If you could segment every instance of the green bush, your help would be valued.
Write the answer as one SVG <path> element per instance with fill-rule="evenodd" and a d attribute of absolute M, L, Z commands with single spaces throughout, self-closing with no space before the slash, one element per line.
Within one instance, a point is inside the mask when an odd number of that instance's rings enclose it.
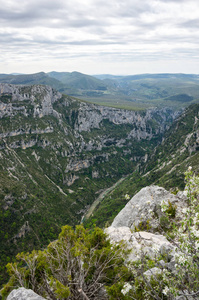
<path fill-rule="evenodd" d="M 76 300 L 85 297 L 85 299 L 95 299 L 100 291 L 104 293 L 103 299 L 109 299 L 116 294 L 121 294 L 121 290 L 125 279 L 128 280 L 129 276 L 129 270 L 124 264 L 124 258 L 127 253 L 120 245 L 116 246 L 111 244 L 103 230 L 96 227 L 92 232 L 88 231 L 82 226 L 76 226 L 75 231 L 69 226 L 64 226 L 57 240 L 49 244 L 47 248 L 43 251 L 33 251 L 30 253 L 21 253 L 17 255 L 18 263 L 8 263 L 7 268 L 10 276 L 10 280 L 6 286 L 2 289 L 2 295 L 7 295 L 13 287 L 22 286 L 33 290 L 44 297 L 50 297 L 50 299 L 72 299 Z"/>

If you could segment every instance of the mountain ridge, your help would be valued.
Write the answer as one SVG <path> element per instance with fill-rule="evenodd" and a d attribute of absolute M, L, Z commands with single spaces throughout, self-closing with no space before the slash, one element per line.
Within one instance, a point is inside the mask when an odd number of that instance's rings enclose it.
<path fill-rule="evenodd" d="M 49 73 L 39 72 L 41 73 L 30 74 L 12 75 L 0 74 L 0 82 L 4 83 L 23 84 L 41 84 L 50 85 L 61 92 L 81 99 L 90 103 L 120 108 L 136 110 L 142 110 L 153 107 L 165 107 L 169 106 L 178 110 L 179 107 L 184 108 L 192 103 L 197 103 L 199 100 L 199 75 L 193 74 L 174 74 L 170 73 L 160 74 L 146 74 L 122 76 L 106 75 L 108 76 L 94 76 L 83 74 L 79 72 L 58 72 L 54 71 Z"/>

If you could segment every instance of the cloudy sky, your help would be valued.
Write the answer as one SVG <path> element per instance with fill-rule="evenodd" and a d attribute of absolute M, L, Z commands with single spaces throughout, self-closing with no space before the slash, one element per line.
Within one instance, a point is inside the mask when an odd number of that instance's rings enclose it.
<path fill-rule="evenodd" d="M 77 71 L 88 74 L 128 74 L 178 72 L 199 74 L 199 0 L 5 0 L 0 0 L 0 73 L 30 73 L 55 71 Z"/>

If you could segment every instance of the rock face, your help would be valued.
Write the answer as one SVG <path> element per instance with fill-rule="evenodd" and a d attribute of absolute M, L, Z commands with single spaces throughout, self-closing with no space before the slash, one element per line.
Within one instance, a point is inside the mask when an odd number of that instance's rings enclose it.
<path fill-rule="evenodd" d="M 85 131 L 89 131 L 93 128 L 100 128 L 100 123 L 105 119 L 114 124 L 120 125 L 123 124 L 136 124 L 136 128 L 129 132 L 128 138 L 135 138 L 139 140 L 148 138 L 148 140 L 152 138 L 154 133 L 158 134 L 157 133 L 165 130 L 165 122 L 167 118 L 165 114 L 168 109 L 159 110 L 157 109 L 148 109 L 144 115 L 134 111 L 124 110 L 113 108 L 93 105 L 91 104 L 81 103 L 76 124 L 74 128 L 80 132 Z M 163 121 L 157 129 L 148 127 L 147 122 L 153 118 L 156 113 Z"/>
<path fill-rule="evenodd" d="M 35 85 L 31 86 L 21 86 L 6 84 L 0 84 L 0 95 L 3 101 L 0 104 L 0 118 L 5 117 L 12 117 L 20 112 L 25 116 L 29 116 L 30 112 L 27 108 L 27 104 L 33 105 L 33 111 L 34 117 L 38 116 L 40 118 L 46 115 L 56 115 L 53 109 L 53 103 L 59 100 L 63 96 L 59 93 L 48 86 Z M 22 104 L 16 106 L 16 102 L 20 103 Z"/>
<path fill-rule="evenodd" d="M 51 145 L 50 140 L 37 139 L 38 136 L 51 136 L 52 133 L 57 134 L 56 129 L 53 125 L 52 119 L 47 121 L 46 117 L 55 118 L 64 134 L 67 138 L 66 143 L 68 143 L 69 152 L 80 151 L 100 151 L 104 148 L 115 146 L 119 148 L 129 147 L 124 150 L 125 155 L 132 155 L 132 160 L 136 161 L 140 159 L 140 152 L 144 161 L 147 157 L 143 151 L 131 150 L 132 141 L 150 140 L 163 133 L 168 126 L 178 114 L 169 108 L 159 109 L 150 109 L 145 112 L 132 111 L 100 106 L 77 101 L 68 97 L 63 98 L 63 95 L 48 86 L 36 85 L 29 86 L 5 84 L 0 83 L 0 118 L 3 122 L 4 118 L 16 119 L 11 126 L 3 126 L 0 134 L 0 138 L 11 138 L 9 142 L 9 147 L 14 149 L 18 148 L 25 149 L 37 146 L 44 148 Z M 123 132 L 123 135 L 118 135 L 106 133 L 100 134 L 97 137 L 93 136 L 89 140 L 85 139 L 84 132 L 90 132 L 94 129 L 106 128 L 104 122 L 120 127 Z M 0 143 L 0 149 L 4 149 L 6 144 Z M 71 133 L 74 141 L 71 143 Z M 65 156 L 69 154 L 68 151 L 63 154 Z M 74 160 L 70 163 L 76 164 Z"/>
<path fill-rule="evenodd" d="M 139 140 L 142 139 L 151 139 L 154 135 L 164 131 L 167 126 L 168 121 L 174 119 L 177 115 L 177 113 L 167 108 L 161 110 L 156 108 L 147 110 L 145 113 L 132 111 L 101 106 L 79 102 L 79 109 L 73 115 L 74 129 L 79 132 L 89 131 L 93 128 L 99 129 L 103 120 L 107 120 L 112 123 L 117 125 L 126 124 L 135 124 L 135 128 L 130 131 L 128 135 L 128 139 L 135 138 Z M 60 120 L 63 116 L 52 106 L 62 98 L 62 94 L 56 91 L 49 86 L 35 85 L 29 86 L 5 84 L 0 83 L 0 119 L 4 117 L 13 117 L 19 113 L 23 114 L 25 116 L 30 116 L 42 118 L 42 117 L 52 115 Z M 70 99 L 70 101 L 64 103 L 65 107 L 70 106 L 70 102 L 76 103 L 77 101 Z M 152 118 L 153 120 L 153 124 L 151 124 Z"/>
<path fill-rule="evenodd" d="M 69 186 L 79 179 L 79 172 L 83 172 L 96 164 L 108 162 L 119 154 L 122 160 L 128 159 L 129 163 L 129 171 L 134 164 L 147 160 L 148 155 L 145 151 L 146 144 L 137 146 L 137 143 L 144 141 L 148 143 L 154 138 L 159 138 L 164 131 L 176 116 L 176 112 L 165 108 L 159 110 L 155 108 L 142 112 L 99 106 L 92 104 L 84 103 L 62 95 L 51 87 L 39 85 L 35 85 L 29 86 L 5 84 L 0 83 L 0 120 L 2 124 L 0 135 L 0 150 L 9 149 L 20 149 L 24 150 L 28 149 L 35 148 L 34 152 L 37 156 L 36 152 L 38 148 L 47 149 L 48 154 L 45 156 L 49 156 L 49 150 L 53 152 L 52 157 L 56 152 L 57 160 L 64 157 L 64 173 L 62 171 L 63 183 Z M 102 174 L 97 167 L 92 170 L 93 173 L 92 178 L 101 178 Z M 103 177 L 111 174 L 103 172 Z M 58 167 L 62 169 L 63 163 Z"/>
<path fill-rule="evenodd" d="M 177 195 L 176 196 L 170 193 L 163 188 L 158 186 L 152 186 L 154 185 L 143 188 L 139 191 L 126 205 L 115 218 L 112 224 L 112 227 L 118 227 L 125 226 L 134 229 L 140 225 L 141 223 L 147 225 L 148 223 L 149 230 L 153 231 L 158 228 L 160 223 L 160 219 L 162 215 L 161 204 L 162 203 L 168 204 L 169 201 L 176 209 L 176 215 L 180 214 L 180 210 L 186 205 L 182 198 Z"/>
<path fill-rule="evenodd" d="M 26 289 L 23 287 L 16 289 L 11 292 L 7 298 L 7 300 L 44 300 L 46 299 L 40 296 L 30 289 Z"/>

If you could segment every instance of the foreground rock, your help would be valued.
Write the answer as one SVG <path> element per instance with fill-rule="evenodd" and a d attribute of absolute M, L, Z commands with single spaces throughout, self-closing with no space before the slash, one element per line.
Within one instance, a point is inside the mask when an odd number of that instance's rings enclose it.
<path fill-rule="evenodd" d="M 157 253 L 166 254 L 170 261 L 174 255 L 175 251 L 174 246 L 167 240 L 165 236 L 159 234 L 155 234 L 148 232 L 143 231 L 137 232 L 131 232 L 130 228 L 124 227 L 115 228 L 111 226 L 105 230 L 109 237 L 112 243 L 119 243 L 123 241 L 126 243 L 128 249 L 132 250 L 131 251 L 128 257 L 128 261 L 135 261 L 139 259 L 144 255 L 146 255 L 152 259 L 155 257 Z"/>
<path fill-rule="evenodd" d="M 161 203 L 163 202 L 167 204 L 170 202 L 174 208 L 176 206 L 176 218 L 180 218 L 182 209 L 187 205 L 183 198 L 180 194 L 175 196 L 163 188 L 161 187 L 152 185 L 144 188 L 137 193 L 126 205 L 115 218 L 112 224 L 112 227 L 121 227 L 125 226 L 130 228 L 134 230 L 137 227 L 141 226 L 148 227 L 147 230 L 153 232 L 160 228 L 160 218 L 162 217 L 163 213 L 161 209 Z"/>
<path fill-rule="evenodd" d="M 40 296 L 30 289 L 26 289 L 23 287 L 16 289 L 11 292 L 7 298 L 7 300 L 44 300 L 46 299 Z"/>
<path fill-rule="evenodd" d="M 164 205 L 167 207 L 172 208 L 175 212 L 171 220 L 180 221 L 183 215 L 182 212 L 183 208 L 187 205 L 185 195 L 181 192 L 176 195 L 172 194 L 163 188 L 161 187 L 152 185 L 144 188 L 133 197 L 116 217 L 110 227 L 106 229 L 106 231 L 112 243 L 119 243 L 124 241 L 128 249 L 131 250 L 127 260 L 132 262 L 139 260 L 146 256 L 151 259 L 155 259 L 157 255 L 161 254 L 165 256 L 165 261 L 158 262 L 156 268 L 148 270 L 145 275 L 149 277 L 156 273 L 156 274 L 160 273 L 162 268 L 166 268 L 170 270 L 175 270 L 175 254 L 177 250 L 175 246 L 163 235 L 159 233 L 164 233 L 163 226 L 168 226 L 162 223 L 165 222 L 166 216 L 164 209 Z"/>

